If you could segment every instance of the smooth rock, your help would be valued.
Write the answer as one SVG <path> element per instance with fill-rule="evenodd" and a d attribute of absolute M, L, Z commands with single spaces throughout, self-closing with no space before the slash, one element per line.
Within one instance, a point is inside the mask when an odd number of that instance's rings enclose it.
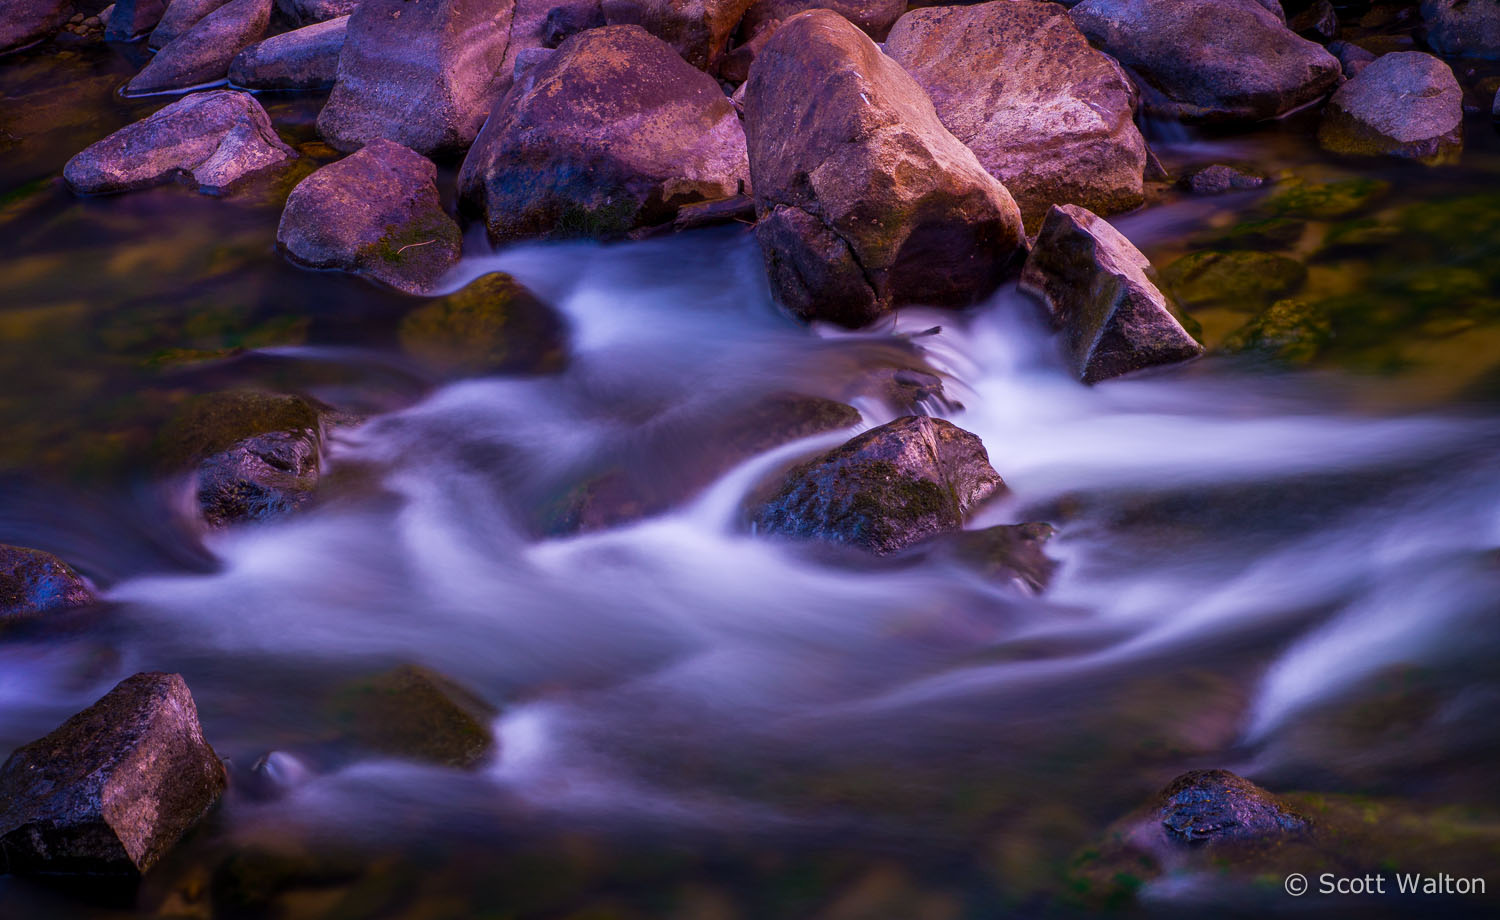
<path fill-rule="evenodd" d="M 1343 72 L 1346 78 L 1352 78 L 1377 58 L 1377 55 L 1354 43 L 1342 41 L 1334 41 L 1327 46 L 1329 51 L 1337 56 L 1341 64 Z"/>
<path fill-rule="evenodd" d="M 1340 63 L 1321 46 L 1297 36 L 1255 0 L 1085 0 L 1070 11 L 1075 22 L 1090 40 L 1137 75 L 1144 108 L 1151 114 L 1188 121 L 1252 121 L 1277 117 L 1323 96 L 1335 87 L 1341 72 Z"/>
<path fill-rule="evenodd" d="M 349 152 L 378 139 L 390 140 L 426 156 L 458 155 L 473 142 L 492 107 L 509 82 L 503 69 L 514 7 L 512 0 L 363 0 L 351 15 L 335 86 L 317 121 L 318 132 L 334 148 Z"/>
<path fill-rule="evenodd" d="M 1014 196 L 1028 227 L 1035 228 L 1053 204 L 1075 203 L 1104 215 L 1134 208 L 1142 202 L 1146 146 L 1134 122 L 1137 91 L 1114 60 L 1092 48 L 1059 4 L 1029 0 L 995 0 L 977 5 L 916 9 L 901 17 L 885 43 L 885 52 L 901 64 L 927 93 L 945 127 L 976 154 L 980 162 Z"/>
<path fill-rule="evenodd" d="M 128 41 L 157 27 L 165 13 L 167 6 L 167 0 L 119 0 L 114 5 L 109 17 L 105 23 L 105 39 L 111 41 Z"/>
<path fill-rule="evenodd" d="M 224 766 L 204 738 L 193 699 L 180 674 L 141 673 L 123 681 L 92 706 L 69 719 L 52 733 L 15 751 L 0 768 L 0 851 L 10 872 L 31 875 L 136 875 L 149 869 L 212 807 L 227 786 Z"/>
<path fill-rule="evenodd" d="M 859 28 L 876 41 L 884 41 L 893 26 L 908 9 L 908 0 L 756 0 L 746 12 L 740 27 L 740 35 L 753 37 L 768 25 L 784 21 L 801 12 L 822 9 L 836 13 Z"/>
<path fill-rule="evenodd" d="M 789 472 L 772 494 L 752 511 L 751 524 L 761 533 L 849 545 L 880 554 L 894 553 L 936 534 L 960 529 L 968 512 L 1005 489 L 978 437 L 944 420 L 912 415 L 875 428 Z"/>
<path fill-rule="evenodd" d="M 159 22 L 148 38 L 148 47 L 159 50 L 186 33 L 207 15 L 225 5 L 228 0 L 170 0 Z"/>
<path fill-rule="evenodd" d="M 1154 273 L 1148 259 L 1110 224 L 1082 207 L 1063 205 L 1054 207 L 1048 214 L 1021 274 L 1021 288 L 1038 297 L 1046 305 L 1055 325 L 1061 330 L 1073 372 L 1080 380 L 1090 384 L 1146 368 L 1180 362 L 1200 355 L 1203 349 L 1181 325 L 1167 299 L 1154 282 Z"/>
<path fill-rule="evenodd" d="M 759 218 L 756 231 L 776 299 L 795 315 L 855 327 L 866 325 L 904 304 L 964 306 L 993 291 L 1025 244 L 1020 213 L 1008 191 L 942 123 L 922 87 L 860 31 L 834 12 L 816 10 L 798 14 L 783 24 L 755 60 L 745 91 L 745 120 L 752 180 Z"/>
<path fill-rule="evenodd" d="M 479 765 L 495 752 L 497 745 L 491 726 L 497 712 L 495 708 L 472 692 L 444 676 L 423 668 L 406 665 L 345 686 L 331 702 L 335 718 L 343 725 L 350 739 L 363 747 L 386 755 L 468 769 Z"/>
<path fill-rule="evenodd" d="M 0 0 L 0 54 L 25 48 L 49 38 L 66 24 L 74 12 L 73 0 Z"/>
<path fill-rule="evenodd" d="M 12 618 L 89 605 L 96 599 L 87 581 L 62 560 L 51 554 L 29 548 L 0 544 L 0 623 Z"/>
<path fill-rule="evenodd" d="M 1422 52 L 1402 52 L 1382 55 L 1337 90 L 1325 108 L 1317 137 L 1322 148 L 1346 155 L 1404 157 L 1432 165 L 1455 162 L 1463 148 L 1463 92 L 1447 63 Z"/>
<path fill-rule="evenodd" d="M 344 16 L 276 35 L 251 45 L 241 51 L 230 64 L 229 79 L 235 85 L 256 89 L 315 90 L 331 86 L 336 79 L 339 56 L 345 40 L 348 18 Z"/>
<path fill-rule="evenodd" d="M 68 161 L 62 172 L 69 186 L 79 194 L 104 194 L 151 186 L 179 176 L 190 176 L 204 192 L 223 192 L 236 181 L 252 173 L 295 157 L 296 153 L 279 138 L 261 104 L 248 93 L 224 90 L 191 94 L 91 145 Z"/>
<path fill-rule="evenodd" d="M 602 7 L 607 25 L 638 25 L 670 44 L 690 65 L 714 73 L 731 35 L 749 7 L 752 0 L 603 0 Z"/>
<path fill-rule="evenodd" d="M 350 15 L 359 4 L 359 0 L 276 0 L 276 7 L 290 22 L 302 26 L 338 19 Z"/>
<path fill-rule="evenodd" d="M 525 238 L 618 237 L 636 228 L 669 222 L 683 205 L 731 197 L 741 192 L 748 178 L 744 133 L 732 107 L 715 80 L 687 64 L 669 45 L 637 26 L 605 26 L 573 36 L 527 75 L 528 86 L 516 86 L 495 110 L 464 163 L 458 179 L 466 207 L 484 216 L 490 237 L 497 241 Z"/>
<path fill-rule="evenodd" d="M 1234 191 L 1247 190 L 1261 187 L 1267 181 L 1265 176 L 1251 169 L 1223 164 L 1213 164 L 1185 173 L 1178 183 L 1179 187 L 1194 194 L 1205 195 L 1216 195 Z"/>
<path fill-rule="evenodd" d="M 231 0 L 223 6 L 206 15 L 185 33 L 162 48 L 140 73 L 126 85 L 127 94 L 141 94 L 194 87 L 226 78 L 230 64 L 239 51 L 263 37 L 269 22 L 272 0 Z"/>
<path fill-rule="evenodd" d="M 1500 58 L 1500 4 L 1492 0 L 1422 0 L 1420 11 L 1426 27 L 1426 41 L 1435 50 L 1445 55 L 1463 57 L 1475 57 L 1492 60 Z"/>

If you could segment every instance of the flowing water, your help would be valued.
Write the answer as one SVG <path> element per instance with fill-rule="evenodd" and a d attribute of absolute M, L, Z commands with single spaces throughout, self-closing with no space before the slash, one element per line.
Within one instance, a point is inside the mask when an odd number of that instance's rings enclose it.
<path fill-rule="evenodd" d="M 1493 826 L 1500 816 L 1496 787 L 1500 569 L 1500 348 L 1500 147 L 1485 115 L 1471 118 L 1465 163 L 1449 171 L 1339 163 L 1318 156 L 1305 117 L 1257 135 L 1157 138 L 1169 167 L 1234 158 L 1337 187 L 1339 202 L 1278 199 L 1294 182 L 1205 201 L 1172 193 L 1116 225 L 1161 266 L 1251 222 L 1279 219 L 1301 227 L 1275 245 L 1310 265 L 1300 297 L 1329 304 L 1336 336 L 1317 362 L 1294 368 L 1228 356 L 1087 389 L 1069 378 L 1033 304 L 1010 286 L 967 313 L 907 310 L 886 327 L 855 333 L 798 326 L 772 305 L 753 237 L 735 227 L 618 245 L 470 246 L 452 287 L 488 271 L 510 272 L 557 314 L 497 377 L 467 378 L 414 362 L 394 331 L 413 303 L 347 277 L 297 271 L 272 249 L 285 175 L 223 201 L 172 187 L 80 202 L 55 177 L 66 155 L 152 106 L 111 96 L 125 68 L 107 55 L 57 61 L 41 53 L 0 72 L 7 111 L 66 85 L 46 125 L 9 126 L 0 210 L 7 250 L 0 268 L 0 541 L 56 551 L 97 581 L 108 603 L 0 637 L 0 750 L 37 738 L 136 670 L 181 671 L 235 783 L 221 808 L 125 902 L 98 903 L 20 880 L 0 878 L 0 916 L 942 918 L 1069 915 L 1067 869 L 1107 826 L 1188 768 L 1229 767 L 1271 788 L 1364 796 Z M 603 464 L 667 476 L 750 395 L 790 391 L 852 399 L 869 428 L 897 410 L 850 388 L 864 371 L 916 359 L 944 376 L 950 405 L 930 407 L 980 436 L 1012 491 L 970 523 L 1052 522 L 1057 575 L 1039 596 L 936 556 L 878 566 L 755 537 L 742 526 L 742 500 L 768 474 L 859 429 L 814 437 L 750 458 L 665 514 L 595 533 L 546 537 L 535 524 L 557 498 Z M 193 527 L 144 457 L 161 423 L 188 394 L 243 385 L 297 389 L 366 419 L 333 432 L 320 503 L 275 523 L 207 534 Z M 340 745 L 328 701 L 349 680 L 407 661 L 440 670 L 498 706 L 499 755 L 473 773 L 416 765 Z M 309 102 L 266 96 L 280 127 L 318 162 Z M 1254 313 L 1242 302 L 1197 311 L 1210 345 Z M 1143 913 L 1190 913 L 1205 906 L 1164 885 L 1143 891 Z M 1330 233 L 1373 229 L 1348 246 L 1327 245 Z M 539 359 L 549 334 L 563 339 L 562 359 Z M 1220 917 L 1253 907 L 1208 899 Z"/>

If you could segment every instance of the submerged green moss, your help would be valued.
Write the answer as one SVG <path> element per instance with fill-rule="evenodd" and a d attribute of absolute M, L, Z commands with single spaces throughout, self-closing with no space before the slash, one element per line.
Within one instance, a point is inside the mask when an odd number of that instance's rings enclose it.
<path fill-rule="evenodd" d="M 174 468 L 186 467 L 196 460 L 218 453 L 249 437 L 275 431 L 319 430 L 320 411 L 300 396 L 264 393 L 248 390 L 234 390 L 200 396 L 189 400 L 163 430 L 158 440 L 158 455 L 165 464 Z"/>
<path fill-rule="evenodd" d="M 1175 261 L 1162 272 L 1161 276 L 1179 302 L 1188 307 L 1218 304 L 1242 308 L 1253 308 L 1292 293 L 1304 283 L 1308 271 L 1295 259 L 1270 253 L 1250 251 L 1206 251 L 1191 254 Z"/>
<path fill-rule="evenodd" d="M 1224 340 L 1220 349 L 1227 353 L 1256 353 L 1288 363 L 1304 364 L 1313 360 L 1332 338 L 1332 324 L 1323 310 L 1300 301 L 1287 299 L 1278 301 Z"/>
<path fill-rule="evenodd" d="M 1264 207 L 1274 216 L 1329 220 L 1349 216 L 1379 200 L 1390 191 L 1390 183 L 1383 180 L 1360 178 L 1321 183 L 1296 182 L 1283 185 L 1264 202 Z"/>

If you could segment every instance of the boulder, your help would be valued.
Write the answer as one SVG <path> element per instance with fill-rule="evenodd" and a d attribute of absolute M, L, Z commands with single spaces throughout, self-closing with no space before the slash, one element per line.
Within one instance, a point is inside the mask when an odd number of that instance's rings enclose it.
<path fill-rule="evenodd" d="M 251 45 L 239 52 L 229 66 L 229 80 L 236 85 L 256 89 L 315 90 L 331 86 L 336 78 L 339 56 L 345 40 L 348 18 L 344 16 L 276 35 Z"/>
<path fill-rule="evenodd" d="M 204 739 L 193 698 L 180 674 L 140 673 L 126 679 L 89 708 L 67 720 L 54 732 L 15 751 L 0 768 L 0 853 L 10 872 L 19 874 L 134 876 L 147 870 L 205 815 L 226 788 L 226 774 L 222 763 Z"/>
<path fill-rule="evenodd" d="M 1144 108 L 1151 114 L 1187 121 L 1250 121 L 1274 118 L 1320 98 L 1335 87 L 1341 72 L 1340 63 L 1321 46 L 1297 36 L 1256 0 L 1085 0 L 1070 11 L 1075 22 L 1091 41 L 1136 73 Z"/>
<path fill-rule="evenodd" d="M 300 26 L 304 26 L 345 17 L 351 14 L 358 5 L 360 0 L 276 0 L 277 9 L 291 22 Z"/>
<path fill-rule="evenodd" d="M 187 32 L 207 15 L 225 5 L 226 0 L 170 0 L 161 18 L 148 39 L 148 46 L 154 49 L 160 49 Z"/>
<path fill-rule="evenodd" d="M 497 241 L 533 237 L 618 237 L 636 228 L 669 222 L 683 205 L 735 196 L 748 181 L 744 133 L 728 99 L 713 79 L 687 64 L 669 45 L 637 26 L 608 26 L 576 34 L 526 75 L 527 85 L 514 87 L 495 110 L 464 163 L 458 179 L 466 207 L 483 215 L 491 238 Z"/>
<path fill-rule="evenodd" d="M 408 293 L 424 293 L 458 260 L 461 250 L 461 229 L 443 208 L 436 185 L 436 167 L 430 160 L 398 144 L 378 139 L 347 157 L 318 169 L 292 189 L 277 230 L 277 244 L 295 263 L 314 268 L 329 268 L 358 273 Z"/>
<path fill-rule="evenodd" d="M 117 0 L 112 9 L 105 25 L 104 38 L 110 41 L 128 41 L 157 27 L 167 8 L 167 0 Z"/>
<path fill-rule="evenodd" d="M 336 83 L 316 123 L 321 136 L 333 147 L 348 152 L 379 139 L 395 142 L 427 156 L 456 155 L 472 144 L 490 110 L 509 81 L 502 73 L 512 20 L 513 0 L 365 0 L 351 13 L 346 42 L 340 57 Z"/>
<path fill-rule="evenodd" d="M 476 767 L 493 754 L 497 744 L 491 725 L 498 711 L 472 692 L 440 674 L 418 667 L 407 665 L 344 686 L 332 700 L 333 714 L 348 738 L 360 746 L 387 755 L 457 767 Z"/>
<path fill-rule="evenodd" d="M 57 556 L 34 549 L 0 544 L 0 623 L 12 618 L 89 605 L 96 599 L 87 581 Z"/>
<path fill-rule="evenodd" d="M 972 6 L 935 7 L 913 10 L 899 20 L 885 43 L 885 52 L 902 65 L 928 94 L 944 126 L 975 153 L 981 163 L 1016 199 L 1028 227 L 1034 229 L 1053 204 L 1076 203 L 1099 213 L 1115 213 L 1141 205 L 1147 148 L 1134 122 L 1136 91 L 1117 63 L 1091 46 L 1059 4 L 1037 0 L 994 0 Z"/>
<path fill-rule="evenodd" d="M 895 553 L 935 534 L 959 530 L 970 510 L 1005 489 L 978 437 L 944 420 L 910 415 L 871 430 L 787 473 L 775 490 L 750 513 L 756 532 L 849 545 L 878 554 Z"/>
<path fill-rule="evenodd" d="M 884 41 L 893 26 L 907 10 L 908 0 L 756 0 L 747 11 L 741 23 L 740 32 L 741 36 L 754 37 L 768 26 L 773 27 L 801 12 L 818 9 L 828 10 L 841 16 L 865 32 L 876 41 Z"/>
<path fill-rule="evenodd" d="M 74 13 L 73 0 L 0 0 L 0 54 L 21 49 L 47 39 L 63 27 Z"/>
<path fill-rule="evenodd" d="M 1324 111 L 1318 134 L 1319 144 L 1331 152 L 1348 155 L 1403 157 L 1431 165 L 1455 162 L 1463 148 L 1463 92 L 1447 63 L 1422 52 L 1402 52 L 1382 55 L 1337 90 Z"/>
<path fill-rule="evenodd" d="M 270 18 L 271 0 L 231 0 L 223 6 L 206 15 L 186 32 L 161 49 L 140 73 L 126 85 L 126 94 L 142 94 L 185 89 L 225 79 L 231 62 L 240 50 L 260 39 L 265 33 Z"/>
<path fill-rule="evenodd" d="M 248 93 L 220 90 L 192 94 L 168 105 L 143 120 L 127 126 L 97 142 L 69 160 L 62 172 L 69 186 L 79 194 L 105 194 L 150 186 L 181 176 L 190 176 L 203 192 L 221 193 L 242 177 L 295 157 L 296 153 L 280 139 L 261 104 Z"/>
<path fill-rule="evenodd" d="M 1050 210 L 1021 274 L 1021 288 L 1038 297 L 1047 308 L 1055 325 L 1061 330 L 1073 373 L 1082 381 L 1090 384 L 1150 367 L 1180 362 L 1200 355 L 1202 348 L 1177 320 L 1170 303 L 1154 282 L 1154 273 L 1148 259 L 1107 222 L 1079 206 L 1061 205 Z"/>
<path fill-rule="evenodd" d="M 1426 29 L 1426 42 L 1435 50 L 1445 55 L 1489 59 L 1500 59 L 1500 5 L 1492 0 L 1422 0 L 1420 10 Z"/>
<path fill-rule="evenodd" d="M 543 20 L 540 32 L 540 47 L 555 49 L 571 36 L 583 31 L 606 25 L 605 15 L 599 0 L 585 0 L 549 8 Z M 521 24 L 523 7 L 541 8 L 548 0 L 520 0 L 517 5 L 516 26 Z M 513 26 L 511 41 L 516 42 L 519 29 Z"/>
<path fill-rule="evenodd" d="M 1179 187 L 1194 194 L 1205 195 L 1216 195 L 1234 191 L 1247 190 L 1261 187 L 1266 182 L 1266 177 L 1253 169 L 1223 164 L 1213 164 L 1202 168 L 1192 170 L 1183 175 L 1178 183 Z"/>
<path fill-rule="evenodd" d="M 795 315 L 857 328 L 904 304 L 959 306 L 978 301 L 993 290 L 1025 243 L 1019 210 L 1008 191 L 942 123 L 923 89 L 864 34 L 834 12 L 815 10 L 797 14 L 782 25 L 756 58 L 745 88 L 745 121 L 758 221 L 756 232 L 776 298 Z"/>
<path fill-rule="evenodd" d="M 1328 50 L 1339 59 L 1345 77 L 1351 79 L 1377 58 L 1375 54 L 1351 42 L 1335 41 L 1328 44 Z"/>
<path fill-rule="evenodd" d="M 425 303 L 408 313 L 399 327 L 399 341 L 404 351 L 436 370 L 466 373 L 490 373 L 502 370 L 541 372 L 558 368 L 563 362 L 565 350 L 563 323 L 546 304 L 507 274 L 491 272 L 451 294 Z"/>
<path fill-rule="evenodd" d="M 638 25 L 670 44 L 691 66 L 714 73 L 731 35 L 749 7 L 751 0 L 603 0 L 602 7 L 608 25 Z"/>

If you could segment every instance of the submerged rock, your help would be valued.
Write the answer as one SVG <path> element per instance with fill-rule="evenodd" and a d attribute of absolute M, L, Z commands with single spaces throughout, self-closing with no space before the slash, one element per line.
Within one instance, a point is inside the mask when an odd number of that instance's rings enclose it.
<path fill-rule="evenodd" d="M 296 153 L 280 139 L 260 103 L 248 93 L 220 90 L 189 95 L 91 145 L 68 161 L 62 173 L 70 188 L 79 194 L 101 194 L 119 192 L 150 186 L 181 176 L 190 176 L 203 192 L 221 193 L 242 177 L 295 157 Z"/>
<path fill-rule="evenodd" d="M 206 15 L 183 34 L 161 49 L 140 73 L 127 84 L 126 93 L 141 94 L 188 88 L 225 79 L 231 62 L 240 51 L 263 36 L 269 23 L 271 0 L 232 0 Z"/>
<path fill-rule="evenodd" d="M 1435 50 L 1448 56 L 1475 57 L 1493 60 L 1500 59 L 1500 5 L 1491 0 L 1422 0 L 1420 11 L 1426 27 L 1426 41 Z"/>
<path fill-rule="evenodd" d="M 1390 183 L 1383 180 L 1361 178 L 1319 183 L 1297 181 L 1288 184 L 1265 202 L 1268 211 L 1276 216 L 1328 220 L 1349 216 L 1362 210 L 1384 197 L 1391 189 Z"/>
<path fill-rule="evenodd" d="M 1232 191 L 1253 189 L 1262 186 L 1266 180 L 1265 176 L 1251 169 L 1223 164 L 1214 164 L 1187 172 L 1178 182 L 1179 187 L 1194 194 L 1207 195 L 1223 194 Z"/>
<path fill-rule="evenodd" d="M 563 330 L 560 319 L 531 292 L 506 273 L 492 273 L 475 280 L 458 291 L 417 307 L 402 320 L 398 336 L 403 349 L 434 368 L 472 373 L 511 369 L 542 371 L 558 368 L 564 359 Z"/>
<path fill-rule="evenodd" d="M 231 62 L 228 73 L 231 83 L 253 89 L 317 90 L 331 86 L 336 78 L 339 56 L 345 40 L 348 18 L 344 16 L 276 35 L 246 47 Z"/>
<path fill-rule="evenodd" d="M 1032 592 L 1039 593 L 1046 589 L 1058 564 L 1045 554 L 1045 545 L 1056 533 L 1055 528 L 1045 523 L 1034 522 L 1021 524 L 995 526 L 978 530 L 961 531 L 947 538 L 947 551 L 960 562 L 989 578 L 1018 581 Z"/>
<path fill-rule="evenodd" d="M 912 415 L 875 428 L 789 472 L 768 499 L 757 503 L 749 519 L 760 533 L 851 545 L 879 554 L 895 553 L 935 534 L 961 529 L 967 513 L 1006 488 L 992 466 L 980 438 L 944 420 Z"/>
<path fill-rule="evenodd" d="M 39 550 L 0 544 L 0 623 L 12 618 L 90 605 L 95 599 L 88 582 L 61 559 Z"/>
<path fill-rule="evenodd" d="M 670 44 L 691 66 L 714 73 L 731 35 L 751 4 L 751 0 L 692 0 L 603 0 L 602 10 L 608 25 L 638 25 Z"/>
<path fill-rule="evenodd" d="M 1008 191 L 942 123 L 923 89 L 861 31 L 834 13 L 816 10 L 796 15 L 780 27 L 758 56 L 745 89 L 745 121 L 759 222 L 755 230 L 777 300 L 795 315 L 855 327 L 864 326 L 905 303 L 961 307 L 990 294 L 1024 244 L 1020 213 Z"/>
<path fill-rule="evenodd" d="M 309 267 L 356 272 L 408 293 L 423 293 L 459 260 L 462 239 L 457 223 L 444 211 L 436 185 L 436 166 L 428 159 L 391 141 L 377 140 L 345 158 L 320 168 L 299 183 L 289 195 L 277 232 L 277 244 L 293 262 Z"/>
<path fill-rule="evenodd" d="M 1090 384 L 1142 369 L 1187 360 L 1200 355 L 1203 349 L 1175 317 L 1170 303 L 1154 282 L 1154 272 L 1148 259 L 1107 222 L 1081 207 L 1061 204 L 1049 212 L 1021 275 L 1021 288 L 1037 296 L 1048 309 L 1054 323 L 1061 331 L 1074 375 Z"/>
<path fill-rule="evenodd" d="M 0 0 L 0 54 L 24 48 L 48 38 L 61 29 L 74 13 L 73 0 Z"/>
<path fill-rule="evenodd" d="M 1261 355 L 1292 364 L 1303 364 L 1311 361 L 1332 340 L 1332 324 L 1325 312 L 1304 302 L 1289 299 L 1279 301 L 1226 338 L 1220 345 L 1220 351 L 1233 354 L 1247 353 Z"/>
<path fill-rule="evenodd" d="M 498 710 L 472 692 L 445 677 L 424 668 L 405 665 L 346 686 L 333 701 L 334 715 L 352 740 L 365 748 L 388 755 L 463 768 L 476 767 L 495 753 L 497 743 L 490 726 Z"/>
<path fill-rule="evenodd" d="M 1261 4 L 1251 0 L 1085 0 L 1070 11 L 1075 22 L 1092 41 L 1138 75 L 1143 107 L 1152 114 L 1188 121 L 1251 121 L 1277 117 L 1323 96 L 1335 87 L 1341 72 L 1340 63 L 1321 46 L 1297 36 Z"/>
<path fill-rule="evenodd" d="M 148 47 L 155 49 L 160 49 L 187 32 L 207 15 L 224 6 L 227 0 L 170 0 L 159 22 L 148 38 Z"/>
<path fill-rule="evenodd" d="M 1463 140 L 1463 92 L 1447 63 L 1420 51 L 1384 54 L 1339 88 L 1325 108 L 1318 134 L 1320 145 L 1331 152 L 1350 155 L 1380 155 L 1404 157 L 1432 165 L 1453 162 L 1461 152 Z"/>
<path fill-rule="evenodd" d="M 1271 253 L 1237 250 L 1233 251 L 1207 251 L 1190 254 L 1172 263 L 1162 273 L 1163 279 L 1182 305 L 1193 307 L 1217 303 L 1245 306 L 1265 304 L 1291 293 L 1302 285 L 1307 275 L 1306 267 L 1295 259 Z"/>
<path fill-rule="evenodd" d="M 203 736 L 193 698 L 180 674 L 142 673 L 124 680 L 107 695 L 45 737 L 16 750 L 0 768 L 0 854 L 10 873 L 37 875 L 138 875 L 153 866 L 215 803 L 227 785 L 224 767 Z"/>
<path fill-rule="evenodd" d="M 687 65 L 669 45 L 637 26 L 608 26 L 575 35 L 526 75 L 526 85 L 514 87 L 496 109 L 464 163 L 459 180 L 466 205 L 484 214 L 490 237 L 496 241 L 533 237 L 618 237 L 636 228 L 671 222 L 680 206 L 738 195 L 748 178 L 744 133 L 729 101 L 711 77 Z"/>
<path fill-rule="evenodd" d="M 976 154 L 981 164 L 1008 188 L 1029 228 L 1035 229 L 1052 204 L 1075 203 L 1102 215 L 1127 210 L 1142 203 L 1146 145 L 1134 122 L 1136 90 L 1117 63 L 1091 47 L 1060 4 L 1027 0 L 996 0 L 972 6 L 936 7 L 913 10 L 899 20 L 885 44 L 885 52 L 903 66 L 927 93 L 945 127 Z"/>
<path fill-rule="evenodd" d="M 128 41 L 155 28 L 161 20 L 167 8 L 167 0 L 116 0 L 107 19 L 104 36 L 108 41 Z"/>

